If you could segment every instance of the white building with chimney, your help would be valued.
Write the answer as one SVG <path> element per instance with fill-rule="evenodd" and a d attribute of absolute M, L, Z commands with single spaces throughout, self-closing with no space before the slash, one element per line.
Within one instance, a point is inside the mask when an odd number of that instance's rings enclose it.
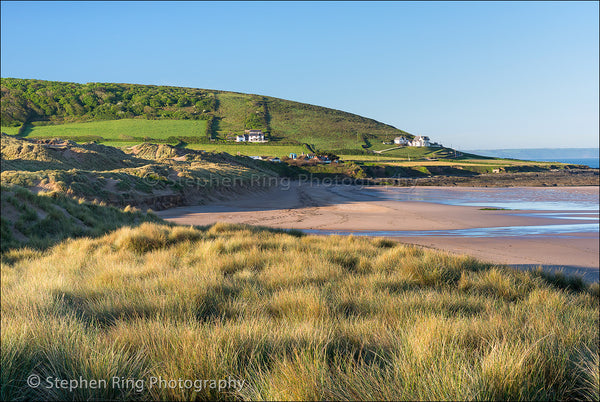
<path fill-rule="evenodd" d="M 430 145 L 430 138 L 426 136 L 416 136 L 410 143 L 409 145 L 417 147 L 429 147 Z"/>
<path fill-rule="evenodd" d="M 246 134 L 241 134 L 236 136 L 236 142 L 266 142 L 264 134 L 261 130 L 246 130 Z"/>
<path fill-rule="evenodd" d="M 394 145 L 406 146 L 423 147 L 427 147 L 431 146 L 430 138 L 426 136 L 416 136 L 411 140 L 403 136 L 398 137 L 394 138 Z"/>

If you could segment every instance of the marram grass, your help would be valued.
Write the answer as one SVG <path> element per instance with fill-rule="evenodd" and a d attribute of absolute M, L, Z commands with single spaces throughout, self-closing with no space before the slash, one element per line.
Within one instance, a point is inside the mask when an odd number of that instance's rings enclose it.
<path fill-rule="evenodd" d="M 459 257 L 398 244 L 382 239 L 304 236 L 295 233 L 221 224 L 200 228 L 145 223 L 135 228 L 123 228 L 96 239 L 84 238 L 64 241 L 45 251 L 22 249 L 2 254 L 2 300 L 1 400 L 332 400 L 593 400 L 598 398 L 598 288 L 579 281 L 483 264 L 469 257 Z M 30 388 L 25 381 L 33 373 L 43 378 L 124 379 L 233 379 L 245 382 L 241 388 L 222 390 L 157 387 L 86 389 Z"/>

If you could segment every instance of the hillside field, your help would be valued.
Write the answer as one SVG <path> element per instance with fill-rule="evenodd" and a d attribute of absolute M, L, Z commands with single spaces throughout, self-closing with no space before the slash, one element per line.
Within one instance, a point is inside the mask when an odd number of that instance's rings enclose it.
<path fill-rule="evenodd" d="M 203 120 L 157 120 L 135 119 L 122 119 L 120 120 L 109 120 L 62 124 L 58 125 L 47 125 L 33 124 L 28 126 L 22 136 L 28 138 L 58 138 L 82 142 L 94 140 L 102 143 L 107 141 L 116 142 L 143 142 L 147 140 L 170 140 L 175 143 L 179 142 L 176 137 L 194 137 L 200 140 L 206 139 L 206 132 L 207 122 Z M 2 127 L 2 131 L 8 134 L 16 134 L 14 127 Z"/>
<path fill-rule="evenodd" d="M 3 126 L 1 127 L 0 128 L 1 132 L 4 133 L 11 135 L 17 135 L 20 129 L 20 127 L 13 127 Z"/>
<path fill-rule="evenodd" d="M 290 153 L 295 153 L 298 155 L 305 154 L 310 152 L 307 148 L 301 145 L 284 145 L 258 144 L 247 143 L 247 144 L 234 143 L 228 144 L 212 144 L 191 144 L 187 145 L 187 148 L 192 149 L 199 149 L 207 151 L 224 152 L 234 155 L 241 154 L 239 155 L 254 156 L 271 156 L 282 157 L 289 156 Z"/>

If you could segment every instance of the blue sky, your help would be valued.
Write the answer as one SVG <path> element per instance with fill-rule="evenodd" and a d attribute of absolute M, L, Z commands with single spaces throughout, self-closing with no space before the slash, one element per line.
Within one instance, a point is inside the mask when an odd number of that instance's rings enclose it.
<path fill-rule="evenodd" d="M 262 94 L 344 110 L 372 118 L 461 149 L 488 148 L 598 147 L 599 125 L 599 37 L 598 2 L 215 2 L 1 2 L 1 76 L 77 82 L 113 82 L 185 86 Z"/>

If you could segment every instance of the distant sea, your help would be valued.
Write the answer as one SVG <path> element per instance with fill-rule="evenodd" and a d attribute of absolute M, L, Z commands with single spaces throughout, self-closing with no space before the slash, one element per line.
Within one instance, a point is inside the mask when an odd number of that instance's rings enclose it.
<path fill-rule="evenodd" d="M 600 166 L 600 160 L 597 158 L 580 158 L 576 159 L 575 158 L 571 159 L 537 159 L 541 161 L 558 162 L 562 163 L 573 164 L 586 165 L 592 168 L 599 168 Z"/>
<path fill-rule="evenodd" d="M 592 168 L 599 168 L 600 163 L 599 152 L 599 148 L 544 148 L 542 149 L 502 149 L 480 150 L 463 150 L 466 152 L 486 156 L 517 159 L 523 160 L 555 162 L 586 165 Z"/>

